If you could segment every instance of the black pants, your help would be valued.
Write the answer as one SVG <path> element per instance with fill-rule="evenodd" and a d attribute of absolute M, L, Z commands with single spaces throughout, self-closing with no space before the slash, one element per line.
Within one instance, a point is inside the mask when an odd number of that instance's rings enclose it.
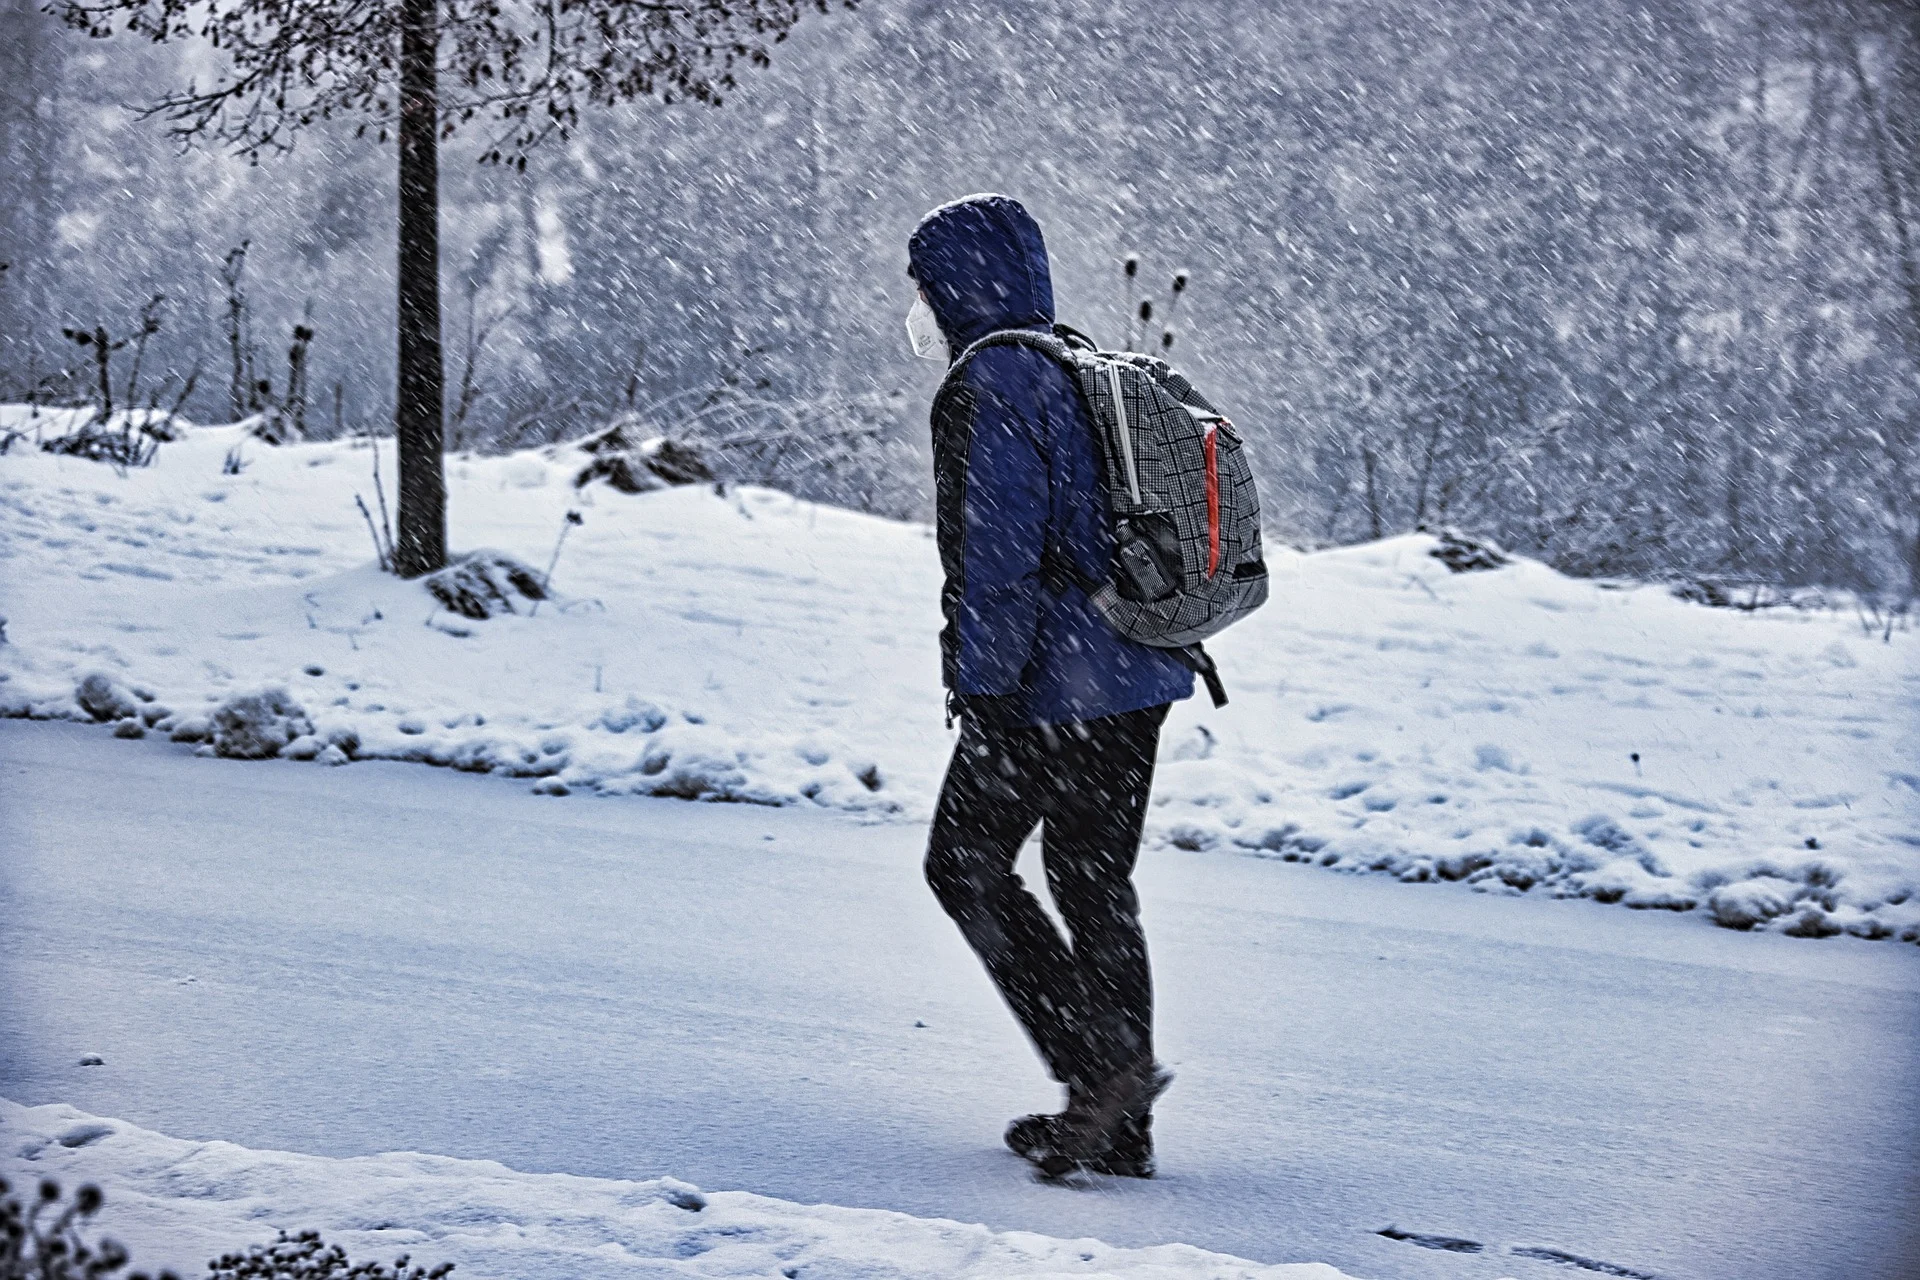
<path fill-rule="evenodd" d="M 1152 1051 L 1150 969 L 1132 874 L 1137 859 L 1160 729 L 1169 708 L 1163 705 L 1096 720 L 1059 726 L 996 727 L 965 720 L 938 799 L 925 866 L 926 877 L 945 910 L 954 919 L 1058 1081 L 1089 1088 Z M 1037 824 L 1043 824 L 1043 856 L 1049 891 L 1072 940 L 1064 939 L 1014 869 L 1019 851 Z"/>

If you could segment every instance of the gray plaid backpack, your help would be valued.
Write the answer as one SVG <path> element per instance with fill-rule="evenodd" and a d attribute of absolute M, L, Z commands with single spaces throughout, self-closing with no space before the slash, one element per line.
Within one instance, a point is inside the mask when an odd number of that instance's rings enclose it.
<path fill-rule="evenodd" d="M 1259 502 L 1238 431 L 1180 374 L 1155 356 L 1099 351 L 1089 339 L 1064 325 L 1052 332 L 1009 330 L 987 335 L 961 353 L 942 384 L 943 393 L 976 354 L 995 345 L 1025 345 L 1046 353 L 1073 373 L 1095 423 L 1114 525 L 1112 574 L 1105 580 L 1086 580 L 1062 553 L 1048 552 L 1042 575 L 1056 591 L 1073 582 L 1085 589 L 1099 613 L 1124 637 L 1172 651 L 1205 681 L 1216 707 L 1226 703 L 1225 687 L 1201 642 L 1254 610 L 1268 599 L 1268 574 L 1262 557 Z"/>

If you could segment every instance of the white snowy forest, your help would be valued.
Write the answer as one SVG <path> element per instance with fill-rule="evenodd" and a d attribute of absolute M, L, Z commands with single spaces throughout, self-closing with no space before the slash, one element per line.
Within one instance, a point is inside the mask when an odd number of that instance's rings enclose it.
<path fill-rule="evenodd" d="M 211 1274 L 218 1280 L 546 1280 L 726 1276 L 999 1280 L 1920 1280 L 1920 202 L 1920 4 L 1883 0 L 0 0 L 0 1280 Z M 1207 642 L 1232 695 L 1175 702 L 1160 731 L 1135 880 L 1151 959 L 1154 1095 L 1144 1166 L 1091 1162 L 1042 1178 L 1002 1134 L 1061 1094 L 928 883 L 938 796 L 980 703 L 943 703 L 943 565 L 929 409 L 941 373 L 909 345 L 908 239 L 931 209 L 977 191 L 1016 196 L 1044 228 L 1060 318 L 1110 349 L 1162 354 L 1238 425 L 1258 483 L 1267 604 Z M 1027 886 L 1056 892 L 1048 819 L 1016 856 Z M 205 104 L 256 54 L 277 75 L 225 114 Z M 439 121 L 437 175 L 421 181 L 422 122 Z M 438 113 L 418 110 L 421 67 L 438 67 Z"/>
<path fill-rule="evenodd" d="M 720 444 L 727 471 L 883 514 L 925 513 L 923 378 L 898 339 L 905 234 L 927 208 L 970 190 L 1015 192 L 1049 229 L 1065 319 L 1118 347 L 1134 323 L 1119 262 L 1141 255 L 1138 297 L 1159 299 L 1176 269 L 1194 273 L 1171 321 L 1179 363 L 1263 428 L 1258 440 L 1275 532 L 1308 546 L 1456 523 L 1576 575 L 1689 575 L 1911 595 L 1920 584 L 1920 432 L 1914 372 L 1920 353 L 1920 87 L 1913 8 L 1899 0 L 1271 4 L 1266 0 L 1038 0 L 1014 4 L 878 1 L 809 21 L 719 107 L 647 104 L 583 112 L 571 140 L 535 150 L 524 171 L 473 164 L 492 136 L 474 124 L 442 156 L 449 441 L 490 452 L 571 437 L 637 407 Z M 291 390 L 309 435 L 382 428 L 392 420 L 393 151 L 341 121 L 303 136 L 291 155 L 178 154 L 161 121 L 136 127 L 125 110 L 215 66 L 204 48 L 87 39 L 9 0 L 0 104 L 8 187 L 0 240 L 0 399 L 86 397 L 94 370 L 60 328 L 136 332 L 149 299 L 161 296 L 137 394 L 171 396 L 198 369 L 188 417 L 230 421 Z M 286 365 L 295 325 L 313 331 L 296 387 Z M 239 343 L 230 342 L 229 293 L 243 298 Z"/>

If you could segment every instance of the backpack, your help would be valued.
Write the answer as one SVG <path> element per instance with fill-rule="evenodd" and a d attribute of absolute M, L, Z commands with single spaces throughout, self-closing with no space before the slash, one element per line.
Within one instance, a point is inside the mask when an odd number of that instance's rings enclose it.
<path fill-rule="evenodd" d="M 1081 575 L 1064 553 L 1050 547 L 1042 561 L 1042 581 L 1057 592 L 1079 584 L 1101 616 L 1124 637 L 1170 651 L 1204 680 L 1216 707 L 1228 701 L 1218 671 L 1200 643 L 1265 603 L 1269 579 L 1262 555 L 1258 496 L 1242 442 L 1232 423 L 1167 362 L 1148 355 L 1099 351 L 1088 338 L 1062 325 L 1051 332 L 1008 330 L 990 334 L 968 347 L 949 369 L 939 394 L 944 395 L 974 356 L 994 346 L 1021 345 L 1042 351 L 1072 373 L 1093 419 L 1113 522 L 1113 560 L 1106 580 Z"/>

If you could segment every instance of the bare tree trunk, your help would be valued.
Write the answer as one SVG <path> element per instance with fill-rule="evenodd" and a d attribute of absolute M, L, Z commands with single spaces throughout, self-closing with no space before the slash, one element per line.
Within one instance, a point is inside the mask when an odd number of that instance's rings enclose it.
<path fill-rule="evenodd" d="M 1365 476 L 1365 493 L 1371 539 L 1377 540 L 1383 537 L 1383 526 L 1378 495 L 1376 474 L 1377 464 L 1374 452 L 1370 446 L 1363 449 L 1363 460 Z"/>
<path fill-rule="evenodd" d="M 135 350 L 123 400 L 129 410 L 135 408 L 138 402 L 139 388 L 145 350 L 150 338 L 161 329 L 160 310 L 165 299 L 163 294 L 155 294 L 142 309 L 139 329 L 134 339 Z"/>
<path fill-rule="evenodd" d="M 98 418 L 104 424 L 113 414 L 113 401 L 110 376 L 110 358 L 113 347 L 104 326 L 97 326 L 92 335 L 91 342 L 96 362 L 99 401 Z"/>
<path fill-rule="evenodd" d="M 1920 268 L 1901 179 L 1901 158 L 1895 154 L 1895 143 L 1882 117 L 1877 97 L 1865 73 L 1858 39 L 1849 37 L 1847 41 L 1848 64 L 1866 121 L 1881 185 L 1885 209 L 1893 234 L 1893 251 L 1908 307 L 1909 324 L 1906 329 L 1909 347 L 1916 360 L 1920 362 Z"/>
<path fill-rule="evenodd" d="M 439 570 L 446 562 L 444 447 L 444 385 L 439 288 L 437 155 L 437 0 L 403 0 L 399 128 L 398 361 L 396 428 L 400 470 L 395 570 L 405 578 Z"/>
<path fill-rule="evenodd" d="M 1753 63 L 1753 160 L 1747 176 L 1747 195 L 1742 215 L 1743 275 L 1741 283 L 1740 333 L 1735 368 L 1736 412 L 1728 418 L 1726 436 L 1727 456 L 1724 482 L 1725 542 L 1722 559 L 1729 572 L 1744 573 L 1755 567 L 1749 524 L 1752 515 L 1748 492 L 1757 460 L 1751 438 L 1761 430 L 1762 414 L 1778 414 L 1778 399 L 1772 396 L 1772 368 L 1762 341 L 1763 309 L 1759 295 L 1759 278 L 1763 273 L 1770 284 L 1776 266 L 1770 259 L 1762 264 L 1761 234 L 1773 241 L 1772 195 L 1773 187 L 1768 104 L 1771 65 L 1770 29 L 1765 14 L 1755 17 Z"/>
<path fill-rule="evenodd" d="M 41 331 L 58 333 L 50 300 L 55 152 L 58 142 L 59 116 L 42 108 L 42 101 L 56 94 L 64 58 L 46 31 L 49 21 L 40 13 L 38 0 L 0 0 L 0 24 L 9 34 L 0 44 L 0 171 L 8 175 L 6 196 L 0 200 L 0 371 L 19 377 L 22 389 L 31 397 L 41 355 Z"/>
<path fill-rule="evenodd" d="M 1917 524 L 1915 530 L 1908 540 L 1907 549 L 1908 587 L 1908 602 L 1920 601 L 1920 524 Z"/>
<path fill-rule="evenodd" d="M 245 301 L 242 285 L 245 257 L 250 241 L 244 242 L 228 252 L 223 264 L 221 278 L 227 289 L 227 334 L 230 351 L 231 368 L 229 397 L 231 421 L 238 421 L 246 416 L 251 396 L 251 390 L 244 331 Z"/>
<path fill-rule="evenodd" d="M 1440 440 L 1445 424 L 1444 416 L 1445 406 L 1436 406 L 1434 424 L 1428 435 L 1418 481 L 1413 522 L 1415 529 L 1423 528 L 1426 522 L 1426 508 L 1428 492 Z"/>
<path fill-rule="evenodd" d="M 295 439 L 306 439 L 306 413 L 308 390 L 308 374 L 310 346 L 315 334 L 309 325 L 303 323 L 295 326 L 288 354 L 288 379 L 284 407 Z"/>
<path fill-rule="evenodd" d="M 492 332 L 510 313 L 511 309 L 495 311 L 482 322 L 477 319 L 479 288 L 477 281 L 469 280 L 466 290 L 466 310 L 464 342 L 460 376 L 448 433 L 448 446 L 457 453 L 467 445 L 466 424 L 480 392 L 479 360 Z M 635 389 L 630 378 L 627 397 L 628 407 L 632 405 Z"/>
<path fill-rule="evenodd" d="M 1724 568 L 1736 574 L 1742 574 L 1749 568 L 1747 520 L 1743 495 L 1748 482 L 1750 448 L 1740 436 L 1737 424 L 1732 432 L 1731 455 L 1727 463 L 1724 507 L 1725 511 L 1726 543 L 1723 559 Z"/>

